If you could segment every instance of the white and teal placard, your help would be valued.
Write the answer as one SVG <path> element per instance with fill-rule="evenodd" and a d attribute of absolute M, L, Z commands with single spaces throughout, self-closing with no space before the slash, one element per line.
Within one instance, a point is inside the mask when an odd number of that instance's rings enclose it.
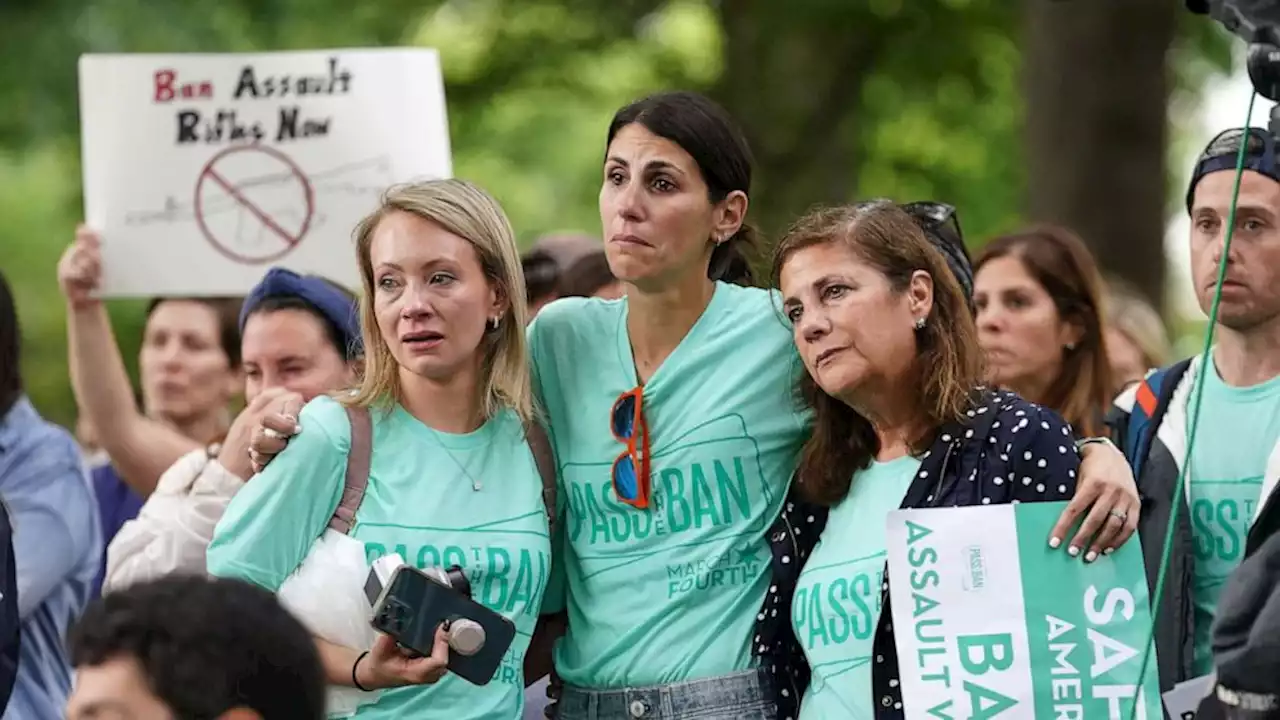
<path fill-rule="evenodd" d="M 1144 648 L 1152 626 L 1141 551 L 1136 537 L 1112 554 L 1087 564 L 1047 545 L 1049 534 L 1066 503 L 1025 504 L 895 511 L 888 516 L 887 533 L 892 615 L 906 720 L 1054 718 L 1058 720 L 1157 720 L 1163 716 L 1154 653 L 1140 682 Z"/>

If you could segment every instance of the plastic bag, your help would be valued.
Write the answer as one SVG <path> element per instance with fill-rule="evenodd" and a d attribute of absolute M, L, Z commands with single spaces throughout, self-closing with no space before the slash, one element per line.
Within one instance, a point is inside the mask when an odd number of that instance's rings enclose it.
<path fill-rule="evenodd" d="M 302 622 L 314 635 L 332 643 L 361 651 L 371 649 L 376 635 L 371 625 L 372 609 L 363 589 L 370 570 L 363 543 L 333 529 L 327 529 L 313 545 L 303 563 L 282 585 L 278 592 L 279 601 Z M 326 707 L 329 717 L 351 717 L 360 706 L 376 702 L 379 691 L 365 692 L 352 687 L 328 686 Z"/>

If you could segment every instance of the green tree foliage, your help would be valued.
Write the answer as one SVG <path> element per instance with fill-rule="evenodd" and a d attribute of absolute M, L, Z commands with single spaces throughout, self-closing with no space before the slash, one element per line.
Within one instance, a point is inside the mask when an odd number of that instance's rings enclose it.
<path fill-rule="evenodd" d="M 975 242 L 1018 224 L 1027 183 L 1022 142 L 1024 103 L 1020 85 L 1020 4 L 1001 0 L 669 0 L 666 4 L 633 0 L 390 0 L 355 4 L 326 0 L 229 0 L 217 3 L 140 0 L 9 0 L 0 6 L 0 228 L 0 267 L 16 287 L 25 333 L 25 374 L 35 402 L 54 419 L 69 424 L 76 414 L 66 374 L 64 311 L 54 278 L 55 263 L 81 215 L 76 66 L 81 52 L 209 52 L 415 44 L 440 49 L 445 75 L 455 174 L 479 181 L 504 203 L 524 243 L 555 229 L 599 232 L 596 206 L 605 126 L 618 106 L 650 91 L 668 88 L 699 88 L 719 98 L 742 121 L 758 157 L 751 219 L 774 236 L 810 204 L 870 196 L 944 199 L 959 205 L 966 233 Z M 1223 37 L 1206 28 L 1207 21 L 1184 23 L 1182 51 L 1173 55 L 1176 79 L 1185 91 L 1230 62 Z M 133 364 L 141 331 L 141 302 L 119 302 L 111 305 L 126 361 Z"/>

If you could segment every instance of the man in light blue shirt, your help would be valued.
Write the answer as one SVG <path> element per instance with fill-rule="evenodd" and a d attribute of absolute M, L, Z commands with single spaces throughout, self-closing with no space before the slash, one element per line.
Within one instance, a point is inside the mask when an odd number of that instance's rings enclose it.
<path fill-rule="evenodd" d="M 42 419 L 23 393 L 18 363 L 20 334 L 13 297 L 5 278 L 0 274 L 0 495 L 12 523 L 20 633 L 20 648 L 17 678 L 3 720 L 56 720 L 62 718 L 70 691 L 72 674 L 65 648 L 66 633 L 86 607 L 102 550 L 98 514 L 77 444 L 68 432 Z"/>

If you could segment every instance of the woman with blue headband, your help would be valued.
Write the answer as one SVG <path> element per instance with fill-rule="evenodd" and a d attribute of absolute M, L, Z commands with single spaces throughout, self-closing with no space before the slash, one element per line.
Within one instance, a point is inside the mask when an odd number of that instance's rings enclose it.
<path fill-rule="evenodd" d="M 230 500 L 252 474 L 247 452 L 250 434 L 266 407 L 290 394 L 302 401 L 352 385 L 362 349 L 355 297 L 343 287 L 317 276 L 302 276 L 283 268 L 272 268 L 250 293 L 242 305 L 239 321 L 247 407 L 233 423 L 222 445 L 191 450 L 166 471 L 136 518 L 125 523 L 108 547 L 104 592 L 176 572 L 204 572 L 206 551 L 216 526 Z"/>

